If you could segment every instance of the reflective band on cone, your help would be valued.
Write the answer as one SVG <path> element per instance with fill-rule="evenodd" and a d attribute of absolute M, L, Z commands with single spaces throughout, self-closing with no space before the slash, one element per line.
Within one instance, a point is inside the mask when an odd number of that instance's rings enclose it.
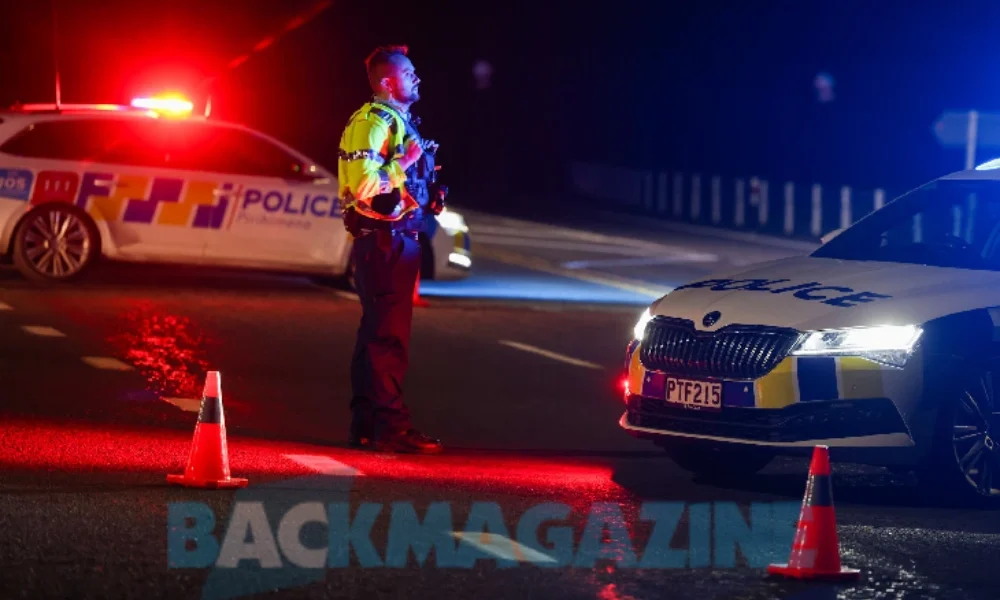
<path fill-rule="evenodd" d="M 216 489 L 230 489 L 246 487 L 248 479 L 231 477 L 228 456 L 225 421 L 222 399 L 220 373 L 212 370 L 207 376 L 191 449 L 184 474 L 167 474 L 167 482 L 189 487 Z"/>
<path fill-rule="evenodd" d="M 847 568 L 841 565 L 832 490 L 832 481 L 828 446 L 816 446 L 814 450 L 797 528 L 788 562 L 783 564 L 771 564 L 768 568 L 768 574 L 806 580 L 853 580 L 859 578 L 860 570 Z"/>

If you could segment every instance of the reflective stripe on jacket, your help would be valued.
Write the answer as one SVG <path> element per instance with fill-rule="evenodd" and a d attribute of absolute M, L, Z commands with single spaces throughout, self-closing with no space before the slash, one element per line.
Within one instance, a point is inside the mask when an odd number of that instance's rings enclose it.
<path fill-rule="evenodd" d="M 373 101 L 367 103 L 352 115 L 341 137 L 339 149 L 338 166 L 339 193 L 343 209 L 354 208 L 358 213 L 371 218 L 383 220 L 397 220 L 418 206 L 402 185 L 408 178 L 396 160 L 403 152 L 403 143 L 405 132 L 405 122 L 398 112 L 383 104 Z M 372 210 L 371 201 L 375 196 L 389 193 L 396 189 L 400 191 L 400 203 L 390 216 Z"/>

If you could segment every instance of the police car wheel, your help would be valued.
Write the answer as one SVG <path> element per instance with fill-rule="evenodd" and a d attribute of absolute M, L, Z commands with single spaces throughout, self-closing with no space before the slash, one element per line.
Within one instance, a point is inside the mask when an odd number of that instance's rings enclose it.
<path fill-rule="evenodd" d="M 918 471 L 919 480 L 933 495 L 963 502 L 986 503 L 1000 508 L 1000 386 L 1000 357 L 991 357 L 965 363 L 955 379 L 959 383 L 941 404 L 937 419 L 933 447 L 927 459 Z"/>
<path fill-rule="evenodd" d="M 44 283 L 55 283 L 73 280 L 82 274 L 93 262 L 99 248 L 99 233 L 88 216 L 75 207 L 58 202 L 39 206 L 25 215 L 18 227 L 13 240 L 12 258 L 15 266 L 28 280 Z"/>
<path fill-rule="evenodd" d="M 767 466 L 774 459 L 774 454 L 768 451 L 749 448 L 726 448 L 691 444 L 674 446 L 665 448 L 668 455 L 679 467 L 697 476 L 712 478 L 727 478 L 753 475 Z"/>

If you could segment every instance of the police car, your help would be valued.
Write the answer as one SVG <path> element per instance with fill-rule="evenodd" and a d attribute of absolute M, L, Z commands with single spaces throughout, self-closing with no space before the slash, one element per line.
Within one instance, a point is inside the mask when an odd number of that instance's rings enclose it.
<path fill-rule="evenodd" d="M 835 459 L 913 472 L 933 490 L 995 503 L 1000 497 L 1000 201 L 1000 160 L 938 178 L 896 199 L 842 231 L 832 233 L 812 254 L 769 262 L 685 283 L 650 305 L 637 322 L 626 354 L 625 411 L 618 424 L 632 435 L 657 442 L 683 468 L 695 473 L 735 476 L 757 472 L 779 454 L 808 454 L 815 445 L 826 445 Z"/>
<path fill-rule="evenodd" d="M 342 223 L 335 176 L 291 147 L 250 128 L 190 114 L 190 103 L 172 98 L 142 98 L 129 105 L 22 105 L 0 113 L 0 253 L 30 280 L 63 283 L 80 275 L 99 258 L 135 262 L 189 264 L 256 269 L 340 278 L 351 274 L 351 240 Z M 432 222 L 424 241 L 423 278 L 445 280 L 466 277 L 472 262 L 468 227 L 460 214 L 446 210 Z"/>

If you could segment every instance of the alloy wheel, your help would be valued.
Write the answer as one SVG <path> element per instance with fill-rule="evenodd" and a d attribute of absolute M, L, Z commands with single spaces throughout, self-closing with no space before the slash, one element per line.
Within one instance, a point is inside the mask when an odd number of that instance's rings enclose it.
<path fill-rule="evenodd" d="M 90 233 L 81 218 L 68 211 L 55 209 L 39 213 L 27 223 L 23 238 L 24 257 L 34 270 L 53 279 L 61 279 L 73 276 L 85 267 L 89 259 L 92 241 Z"/>
<path fill-rule="evenodd" d="M 994 372 L 986 370 L 965 387 L 953 413 L 952 434 L 952 446 L 955 460 L 964 479 L 981 497 L 1000 497 L 1000 428 L 1000 407 L 997 402 Z"/>

